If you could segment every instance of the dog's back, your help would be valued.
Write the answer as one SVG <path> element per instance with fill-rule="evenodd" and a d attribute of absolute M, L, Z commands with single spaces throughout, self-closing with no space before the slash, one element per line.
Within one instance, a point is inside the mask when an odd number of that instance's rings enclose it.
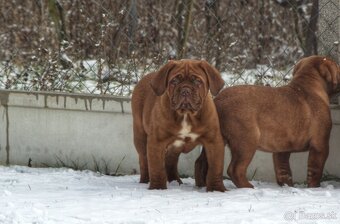
<path fill-rule="evenodd" d="M 307 147 L 308 141 L 313 133 L 313 122 L 319 124 L 316 119 L 322 120 L 322 113 L 316 118 L 312 108 L 317 106 L 313 104 L 318 100 L 308 97 L 302 92 L 287 86 L 275 88 L 263 86 L 255 86 L 245 85 L 243 86 L 237 86 L 224 89 L 214 100 L 219 116 L 222 134 L 229 144 L 235 142 L 239 143 L 242 139 L 251 138 L 247 140 L 256 144 L 257 149 L 268 151 L 279 151 L 286 150 L 297 151 L 302 150 Z M 324 105 L 318 105 L 319 108 Z"/>

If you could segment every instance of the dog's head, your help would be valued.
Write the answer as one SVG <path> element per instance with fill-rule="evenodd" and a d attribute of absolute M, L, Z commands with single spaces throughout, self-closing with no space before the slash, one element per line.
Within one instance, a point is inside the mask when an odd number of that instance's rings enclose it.
<path fill-rule="evenodd" d="M 175 110 L 180 113 L 184 113 L 189 112 L 194 113 L 201 109 L 203 101 L 210 90 L 212 95 L 216 95 L 224 86 L 224 82 L 219 73 L 215 68 L 205 61 L 201 60 L 190 60 L 187 59 L 183 60 L 171 60 L 158 71 L 151 82 L 151 86 L 156 95 L 160 96 L 164 94 L 169 94 L 171 109 Z"/>
<path fill-rule="evenodd" d="M 330 95 L 335 93 L 340 92 L 340 67 L 332 60 L 326 57 L 320 56 L 311 56 L 304 58 L 299 61 L 294 68 L 293 75 L 293 79 L 303 75 L 307 75 L 309 76 L 314 75 L 322 77 L 326 85 L 327 91 Z"/>

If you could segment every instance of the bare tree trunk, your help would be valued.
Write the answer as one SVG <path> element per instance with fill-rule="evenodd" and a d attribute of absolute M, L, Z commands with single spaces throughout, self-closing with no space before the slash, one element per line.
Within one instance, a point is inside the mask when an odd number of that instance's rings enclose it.
<path fill-rule="evenodd" d="M 223 36 L 224 34 L 222 32 L 222 28 L 221 19 L 219 15 L 218 17 L 218 3 L 217 6 L 215 9 L 216 20 L 217 36 L 217 47 L 215 48 L 216 50 L 216 56 L 215 54 L 216 59 L 215 66 L 217 69 L 221 69 L 221 64 L 222 60 L 221 55 L 221 49 Z"/>
<path fill-rule="evenodd" d="M 215 1 L 207 0 L 205 2 L 205 11 L 206 29 L 207 42 L 206 47 L 206 59 L 210 61 L 212 57 L 212 53 L 211 53 L 213 48 L 212 43 L 213 45 L 213 32 L 211 28 L 213 27 L 212 22 L 213 18 L 212 13 L 213 9 L 215 6 Z"/>
<path fill-rule="evenodd" d="M 130 2 L 130 6 L 128 18 L 129 22 L 128 20 L 129 27 L 128 25 L 128 54 L 130 55 L 133 51 L 135 47 L 135 43 L 137 27 L 138 23 L 137 7 L 137 3 L 136 0 L 131 0 Z"/>
<path fill-rule="evenodd" d="M 68 40 L 66 30 L 66 26 L 65 22 L 64 11 L 58 0 L 48 0 L 48 2 L 49 14 L 56 27 L 56 30 L 58 37 L 59 53 L 58 58 L 59 56 L 59 61 L 65 70 L 66 69 L 73 67 L 73 63 L 70 60 L 66 55 L 65 53 L 65 49 L 68 45 Z"/>
<path fill-rule="evenodd" d="M 211 12 L 215 4 L 215 2 L 214 1 L 206 0 L 205 5 L 205 11 L 206 27 L 206 31 L 208 38 L 211 38 L 212 34 L 211 36 L 211 21 L 212 19 Z"/>
<path fill-rule="evenodd" d="M 48 0 L 48 2 L 49 14 L 56 27 L 56 31 L 58 36 L 59 44 L 59 51 L 61 51 L 62 46 L 64 42 L 68 40 L 66 32 L 66 28 L 64 15 L 64 11 L 58 0 Z"/>
<path fill-rule="evenodd" d="M 108 52 L 109 52 L 109 59 L 108 63 L 111 64 L 115 64 L 116 61 L 120 53 L 120 45 L 122 37 L 123 30 L 126 26 L 126 20 L 127 14 L 125 13 L 121 14 L 118 15 L 116 19 L 118 20 L 118 24 L 119 24 L 116 29 L 111 32 L 110 37 L 110 48 Z M 120 9 L 122 8 L 122 4 L 121 3 L 118 7 Z M 117 5 L 118 4 L 114 4 L 115 7 L 117 7 Z"/>
<path fill-rule="evenodd" d="M 319 4 L 319 0 L 312 0 L 312 7 L 311 12 L 309 18 L 306 16 L 304 11 L 300 9 L 303 1 L 292 0 L 288 0 L 282 1 L 274 0 L 274 2 L 286 8 L 291 8 L 294 14 L 295 32 L 305 56 L 308 56 L 313 54 L 317 54 L 317 39 L 316 35 L 318 18 L 319 13 L 318 8 Z"/>
<path fill-rule="evenodd" d="M 221 19 L 218 12 L 219 8 L 220 1 L 219 0 L 215 0 L 213 1 L 207 0 L 205 4 L 206 24 L 206 31 L 208 39 L 208 43 L 212 43 L 211 44 L 207 44 L 207 48 L 206 50 L 208 58 L 206 59 L 211 60 L 212 55 L 211 57 L 210 50 L 215 50 L 214 54 L 215 60 L 215 67 L 219 69 L 220 68 L 221 60 L 221 53 L 220 46 L 223 44 L 221 43 L 223 34 L 221 31 L 222 27 L 221 26 Z"/>
<path fill-rule="evenodd" d="M 259 6 L 259 13 L 260 17 L 257 26 L 258 26 L 257 41 L 258 42 L 256 52 L 255 58 L 255 62 L 256 64 L 260 64 L 262 61 L 263 52 L 265 43 L 264 36 L 264 23 L 266 18 L 265 17 L 265 4 L 264 0 L 260 0 Z"/>
<path fill-rule="evenodd" d="M 182 2 L 186 0 L 179 0 L 177 8 L 176 18 L 177 34 L 177 58 L 180 58 L 180 52 L 182 51 L 182 47 L 183 31 L 183 20 L 184 2 Z"/>
<path fill-rule="evenodd" d="M 186 12 L 184 24 L 183 34 L 181 39 L 179 43 L 178 50 L 178 58 L 180 59 L 184 57 L 187 49 L 186 48 L 187 41 L 190 30 L 191 17 L 192 13 L 193 6 L 194 0 L 185 0 L 186 5 L 185 3 Z"/>
<path fill-rule="evenodd" d="M 317 43 L 317 39 L 316 35 L 318 19 L 319 7 L 319 0 L 313 0 L 313 4 L 312 6 L 310 18 L 307 26 L 305 32 L 305 37 L 306 37 L 305 41 L 304 52 L 305 56 L 309 56 L 315 54 L 315 55 L 318 54 L 317 48 L 318 49 Z"/>
<path fill-rule="evenodd" d="M 175 0 L 175 4 L 174 5 L 172 13 L 173 12 L 172 16 L 173 15 L 171 19 L 171 22 L 170 23 L 174 26 L 176 26 L 177 21 L 178 17 L 177 11 L 178 13 L 179 9 L 179 6 L 181 2 L 181 0 Z"/>

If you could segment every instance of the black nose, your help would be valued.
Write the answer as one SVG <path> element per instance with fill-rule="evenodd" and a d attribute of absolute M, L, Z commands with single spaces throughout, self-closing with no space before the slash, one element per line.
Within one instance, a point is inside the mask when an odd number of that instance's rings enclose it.
<path fill-rule="evenodd" d="M 190 96 L 191 94 L 191 92 L 190 88 L 186 87 L 183 87 L 180 92 L 181 96 L 186 97 Z"/>

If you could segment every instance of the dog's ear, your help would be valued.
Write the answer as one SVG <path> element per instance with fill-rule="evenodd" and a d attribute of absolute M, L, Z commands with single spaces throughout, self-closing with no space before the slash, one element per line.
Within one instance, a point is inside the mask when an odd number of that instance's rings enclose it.
<path fill-rule="evenodd" d="M 223 87 L 224 85 L 224 80 L 222 79 L 220 74 L 218 70 L 207 62 L 203 60 L 200 63 L 200 65 L 206 75 L 208 80 L 209 88 L 213 96 L 216 96 Z"/>
<path fill-rule="evenodd" d="M 302 63 L 301 61 L 302 60 L 298 61 L 295 65 L 293 69 L 292 76 L 294 77 L 297 72 L 300 68 Z"/>
<path fill-rule="evenodd" d="M 163 95 L 166 90 L 167 86 L 167 82 L 168 76 L 171 70 L 175 67 L 176 63 L 174 61 L 170 60 L 169 62 L 162 67 L 157 71 L 155 76 L 151 81 L 150 83 L 151 87 L 157 96 Z"/>
<path fill-rule="evenodd" d="M 293 76 L 294 78 L 295 74 L 299 74 L 302 68 L 304 72 L 308 72 L 313 73 L 314 70 L 314 72 L 318 72 L 321 77 L 330 85 L 331 85 L 333 90 L 337 88 L 340 83 L 340 69 L 338 65 L 332 60 L 326 57 L 321 56 L 317 56 L 313 55 L 315 56 L 311 56 L 301 59 L 295 66 L 293 72 Z"/>
<path fill-rule="evenodd" d="M 322 77 L 323 77 L 332 85 L 332 89 L 335 90 L 340 82 L 340 77 L 339 66 L 333 61 L 327 58 L 322 58 L 320 62 L 319 69 L 319 71 Z"/>

